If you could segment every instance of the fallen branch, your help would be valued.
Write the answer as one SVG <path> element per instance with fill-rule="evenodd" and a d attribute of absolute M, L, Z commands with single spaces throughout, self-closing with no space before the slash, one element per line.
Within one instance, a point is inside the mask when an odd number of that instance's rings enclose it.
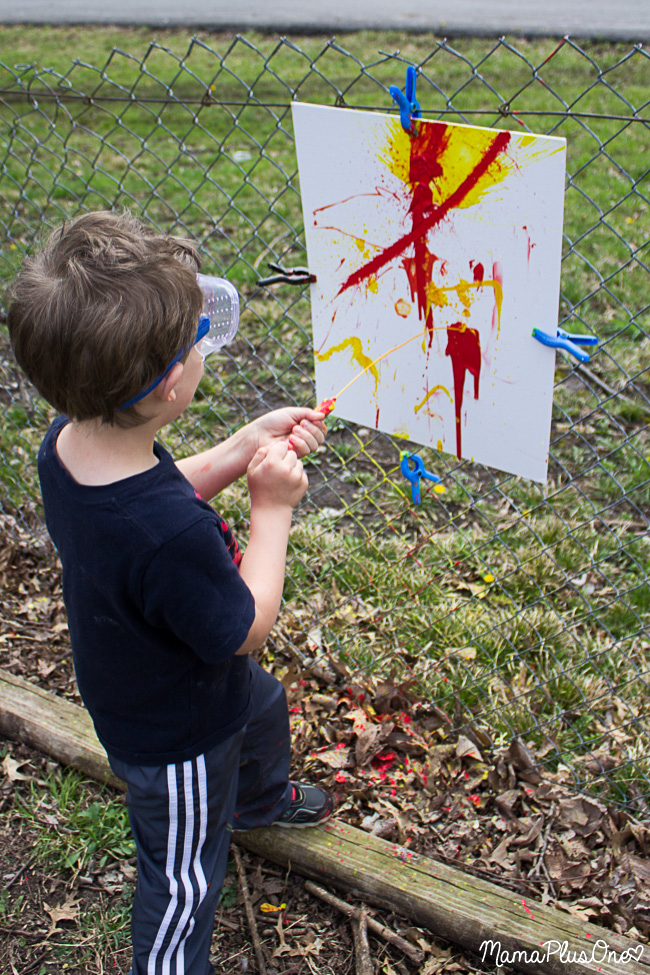
<path fill-rule="evenodd" d="M 367 920 L 367 929 L 403 952 L 414 964 L 421 965 L 424 960 L 424 952 L 416 947 L 386 926 L 369 916 Z M 338 910 L 346 916 L 351 917 L 358 913 L 358 909 L 337 897 L 330 892 L 308 880 L 304 885 L 307 891 Z"/>
<path fill-rule="evenodd" d="M 356 975 L 374 975 L 374 969 L 368 939 L 367 909 L 365 905 L 353 912 L 350 918 L 352 928 L 355 953 L 355 957 Z"/>
<path fill-rule="evenodd" d="M 245 872 L 239 851 L 235 846 L 231 846 L 232 851 L 235 862 L 241 889 L 244 906 L 254 950 L 259 975 L 267 975 L 267 971 L 266 964 L 249 893 Z"/>

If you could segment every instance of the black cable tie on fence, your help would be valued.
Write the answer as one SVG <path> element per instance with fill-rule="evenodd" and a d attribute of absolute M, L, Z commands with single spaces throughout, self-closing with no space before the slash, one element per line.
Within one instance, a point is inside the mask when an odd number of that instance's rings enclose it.
<path fill-rule="evenodd" d="M 281 283 L 296 285 L 315 283 L 317 279 L 315 275 L 309 273 L 309 269 L 305 267 L 298 267 L 290 269 L 284 268 L 281 264 L 268 262 L 268 267 L 275 273 L 257 281 L 258 286 L 267 286 L 272 284 Z"/>

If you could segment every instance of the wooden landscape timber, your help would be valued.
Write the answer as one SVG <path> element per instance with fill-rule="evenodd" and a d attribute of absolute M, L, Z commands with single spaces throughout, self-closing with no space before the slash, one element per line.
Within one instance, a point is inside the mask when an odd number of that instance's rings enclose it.
<path fill-rule="evenodd" d="M 650 975 L 650 949 L 597 926 L 577 920 L 568 914 L 534 902 L 517 892 L 500 887 L 333 819 L 317 829 L 295 830 L 274 827 L 233 834 L 239 846 L 310 878 L 339 888 L 369 904 L 396 911 L 428 929 L 435 936 L 454 943 L 482 958 L 488 964 L 537 975 Z M 0 669 L 0 734 L 28 744 L 100 781 L 124 789 L 124 784 L 111 773 L 104 751 L 96 737 L 86 710 Z"/>

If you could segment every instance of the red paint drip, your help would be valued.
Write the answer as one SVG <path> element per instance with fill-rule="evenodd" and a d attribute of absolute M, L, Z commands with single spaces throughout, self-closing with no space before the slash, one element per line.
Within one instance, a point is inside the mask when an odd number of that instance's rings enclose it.
<path fill-rule="evenodd" d="M 478 283 L 482 283 L 484 279 L 484 267 L 482 263 L 479 262 L 474 265 L 473 270 L 473 278 L 474 282 Z"/>
<path fill-rule="evenodd" d="M 456 427 L 456 437 L 457 457 L 461 459 L 461 414 L 463 399 L 465 378 L 468 371 L 474 378 L 474 398 L 478 400 L 481 359 L 481 353 L 479 335 L 477 330 L 468 328 L 459 322 L 447 328 L 448 343 L 445 354 L 451 357 L 454 380 L 454 388 Z"/>
<path fill-rule="evenodd" d="M 421 133 L 427 133 L 424 137 L 420 135 L 412 140 L 410 177 L 415 180 L 411 209 L 413 224 L 413 229 L 352 273 L 341 286 L 338 295 L 358 284 L 379 271 L 393 260 L 403 254 L 409 246 L 416 245 L 416 261 L 418 258 L 418 249 L 424 250 L 426 234 L 443 220 L 449 211 L 460 205 L 496 159 L 509 145 L 510 133 L 503 131 L 498 133 L 483 157 L 457 188 L 441 205 L 434 206 L 431 200 L 431 189 L 425 185 L 428 170 L 433 172 L 447 141 L 447 126 L 421 127 Z"/>

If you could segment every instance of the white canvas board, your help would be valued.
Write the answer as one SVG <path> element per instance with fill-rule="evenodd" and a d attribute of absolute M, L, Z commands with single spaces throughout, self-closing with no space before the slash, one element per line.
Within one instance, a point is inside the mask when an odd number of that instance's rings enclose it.
<path fill-rule="evenodd" d="M 318 400 L 338 396 L 334 413 L 346 419 L 543 483 L 547 475 L 555 353 L 532 338 L 533 326 L 555 335 L 558 315 L 566 148 L 565 139 L 420 120 L 414 137 L 403 131 L 398 116 L 294 103 L 293 110 L 309 268 L 318 280 L 310 286 Z"/>

